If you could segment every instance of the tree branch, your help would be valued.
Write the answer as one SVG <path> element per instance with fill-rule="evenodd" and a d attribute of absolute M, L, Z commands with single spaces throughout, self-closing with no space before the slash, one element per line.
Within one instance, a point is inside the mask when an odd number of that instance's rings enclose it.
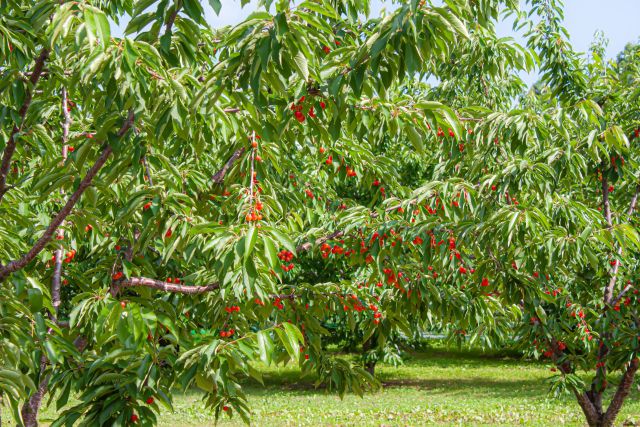
<path fill-rule="evenodd" d="M 341 230 L 336 230 L 330 234 L 319 238 L 315 240 L 315 245 L 317 246 L 321 245 L 327 241 L 336 238 L 342 237 L 345 233 Z M 307 251 L 311 249 L 313 245 L 311 242 L 306 242 L 296 247 L 296 252 L 302 252 Z"/>
<path fill-rule="evenodd" d="M 132 278 L 114 282 L 115 294 L 117 294 L 120 289 L 128 287 L 145 287 L 160 290 L 167 292 L 185 294 L 200 294 L 219 289 L 219 283 L 215 283 L 204 286 L 190 286 L 170 283 L 158 280 L 142 277 L 132 277 Z"/>
<path fill-rule="evenodd" d="M 23 103 L 19 111 L 20 123 L 14 125 L 9 139 L 5 147 L 2 160 L 0 167 L 0 202 L 7 190 L 6 186 L 6 182 L 10 167 L 12 157 L 16 149 L 16 135 L 22 130 L 28 109 L 31 103 L 33 94 L 32 90 L 39 80 L 43 70 L 45 62 L 49 55 L 49 50 L 44 47 L 35 62 L 34 69 L 29 80 L 31 87 L 26 91 Z"/>
<path fill-rule="evenodd" d="M 625 286 L 625 287 L 616 298 L 612 301 L 611 306 L 616 306 L 624 296 L 633 286 L 630 284 L 629 284 Z"/>
<path fill-rule="evenodd" d="M 177 0 L 175 4 L 175 9 L 169 17 L 166 24 L 165 29 L 165 35 L 170 34 L 172 30 L 172 26 L 173 26 L 178 15 L 180 9 L 182 5 L 180 0 Z"/>
<path fill-rule="evenodd" d="M 59 306 L 61 305 L 60 291 L 62 271 L 62 258 L 64 249 L 61 244 L 55 252 L 55 266 L 51 286 L 52 304 L 55 311 L 54 316 L 57 318 Z M 68 99 L 66 87 L 63 87 L 61 93 L 61 106 L 64 118 L 64 121 L 62 127 L 62 163 L 64 164 L 68 156 L 68 138 L 70 125 L 72 120 L 68 108 Z M 57 236 L 62 239 L 64 236 L 64 230 L 61 228 L 57 228 Z M 59 193 L 64 197 L 64 191 L 62 188 Z"/>
<path fill-rule="evenodd" d="M 112 151 L 111 147 L 107 145 L 102 152 L 94 164 L 87 172 L 85 176 L 80 183 L 77 189 L 70 197 L 64 206 L 53 219 L 41 237 L 36 242 L 26 255 L 19 259 L 10 262 L 0 269 L 0 282 L 4 281 L 10 274 L 23 268 L 39 254 L 51 240 L 56 230 L 69 214 L 87 188 L 91 185 L 92 181 L 106 162 Z M 116 135 L 121 138 L 133 125 L 134 117 L 133 110 L 129 110 L 129 115 Z"/>
<path fill-rule="evenodd" d="M 229 170 L 233 165 L 244 153 L 246 151 L 246 147 L 241 147 L 235 151 L 222 168 L 212 176 L 212 181 L 213 179 L 214 184 L 222 184 L 226 175 Z"/>
<path fill-rule="evenodd" d="M 605 291 L 605 303 L 607 304 L 616 305 L 612 302 L 614 289 L 616 284 L 619 267 L 619 263 L 617 259 L 616 262 L 611 273 L 611 277 L 608 285 Z M 608 228 L 612 228 L 611 214 L 608 208 L 609 204 L 608 197 L 608 184 L 605 188 L 606 183 L 606 179 L 603 175 L 603 200 L 605 200 L 605 217 L 607 218 Z M 636 208 L 640 191 L 640 184 L 637 184 L 635 192 L 631 200 L 627 213 L 627 221 L 630 219 Z M 617 253 L 618 257 L 622 254 L 622 246 L 618 245 Z M 620 296 L 615 300 L 619 300 Z"/>
<path fill-rule="evenodd" d="M 606 222 L 607 228 L 610 232 L 613 227 L 610 206 L 609 196 L 608 181 L 606 177 L 603 162 L 602 171 L 602 185 L 603 207 L 603 214 Z M 610 304 L 612 297 L 613 287 L 615 284 L 618 268 L 618 262 L 616 262 L 613 268 L 610 281 L 608 285 L 605 289 L 604 296 L 604 301 L 605 305 Z M 622 249 L 620 247 L 619 251 Z"/>

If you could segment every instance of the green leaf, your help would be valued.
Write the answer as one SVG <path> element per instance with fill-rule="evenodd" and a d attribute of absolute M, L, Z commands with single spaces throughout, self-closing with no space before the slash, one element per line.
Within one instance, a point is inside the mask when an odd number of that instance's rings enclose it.
<path fill-rule="evenodd" d="M 253 226 L 249 226 L 248 232 L 245 241 L 245 246 L 244 257 L 245 261 L 249 259 L 257 240 L 258 235 L 257 228 Z"/>
<path fill-rule="evenodd" d="M 307 60 L 302 50 L 298 50 L 296 54 L 293 59 L 294 63 L 299 74 L 306 82 L 309 78 L 309 73 Z"/>
<path fill-rule="evenodd" d="M 209 3 L 216 14 L 218 16 L 221 9 L 221 4 L 220 0 L 208 0 L 209 2 Z"/>

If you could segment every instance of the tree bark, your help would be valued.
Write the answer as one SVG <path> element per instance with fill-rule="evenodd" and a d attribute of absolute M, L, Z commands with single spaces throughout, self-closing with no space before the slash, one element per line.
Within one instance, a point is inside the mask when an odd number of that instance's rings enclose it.
<path fill-rule="evenodd" d="M 597 427 L 601 415 L 596 409 L 586 392 L 575 392 L 576 397 L 581 408 L 587 420 L 588 425 L 591 427 Z"/>

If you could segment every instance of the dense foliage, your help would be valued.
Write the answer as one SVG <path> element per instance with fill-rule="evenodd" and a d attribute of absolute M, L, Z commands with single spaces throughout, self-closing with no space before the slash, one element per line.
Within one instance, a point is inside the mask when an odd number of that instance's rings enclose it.
<path fill-rule="evenodd" d="M 368 1 L 261 2 L 259 10 L 234 27 L 211 29 L 197 0 L 36 1 L 0 0 L 0 131 L 3 141 L 0 174 L 0 390 L 18 422 L 33 426 L 45 393 L 62 413 L 54 425 L 153 425 L 159 404 L 170 408 L 172 389 L 196 386 L 205 391 L 205 403 L 218 415 L 251 416 L 241 385 L 245 377 L 262 378 L 251 362 L 294 363 L 340 394 L 378 388 L 371 364 L 384 355 L 395 359 L 394 341 L 430 327 L 444 328 L 460 341 L 495 346 L 513 338 L 530 354 L 549 358 L 558 370 L 553 389 L 573 391 L 590 425 L 612 425 L 638 369 L 638 323 L 634 272 L 640 247 L 635 209 L 638 191 L 639 49 L 632 45 L 613 63 L 605 61 L 597 45 L 588 59 L 573 52 L 562 26 L 562 6 L 551 0 L 529 0 L 525 14 L 514 1 L 399 2 L 383 17 L 367 18 Z M 324 351 L 333 326 L 350 335 L 366 349 L 365 368 Z M 528 47 L 495 36 L 493 24 L 502 10 L 527 32 Z M 518 72 L 539 69 L 542 81 L 527 92 Z M 110 24 L 129 17 L 124 37 L 112 37 Z M 608 411 L 601 401 L 609 382 L 617 389 Z M 578 371 L 595 371 L 591 385 L 582 383 Z M 80 404 L 68 406 L 69 395 L 77 394 Z"/>

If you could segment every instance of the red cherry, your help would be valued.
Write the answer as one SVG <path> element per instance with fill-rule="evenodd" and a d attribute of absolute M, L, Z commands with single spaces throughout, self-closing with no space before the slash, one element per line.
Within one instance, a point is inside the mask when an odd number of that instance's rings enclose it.
<path fill-rule="evenodd" d="M 136 423 L 139 419 L 139 418 L 136 414 L 132 414 L 130 418 L 130 420 L 132 423 Z"/>
<path fill-rule="evenodd" d="M 152 397 L 150 397 L 146 399 L 146 403 L 150 405 L 154 403 L 154 398 Z"/>
<path fill-rule="evenodd" d="M 325 102 L 321 101 L 320 102 L 319 104 L 322 110 L 323 108 L 323 111 L 326 107 L 326 106 Z"/>
<path fill-rule="evenodd" d="M 172 235 L 172 230 L 170 229 L 169 228 L 165 234 L 165 237 L 168 238 L 170 238 Z"/>
<path fill-rule="evenodd" d="M 222 407 L 223 411 L 228 411 L 229 409 L 229 407 L 225 405 L 225 406 Z"/>
<path fill-rule="evenodd" d="M 153 202 L 148 202 L 143 206 L 143 210 L 147 210 L 151 207 L 152 203 Z"/>
<path fill-rule="evenodd" d="M 118 279 L 122 278 L 123 274 L 122 272 L 118 272 L 114 274 L 113 273 L 112 279 L 115 280 L 120 280 Z"/>
<path fill-rule="evenodd" d="M 126 303 L 125 301 L 121 301 L 120 304 L 122 309 L 126 308 Z"/>

